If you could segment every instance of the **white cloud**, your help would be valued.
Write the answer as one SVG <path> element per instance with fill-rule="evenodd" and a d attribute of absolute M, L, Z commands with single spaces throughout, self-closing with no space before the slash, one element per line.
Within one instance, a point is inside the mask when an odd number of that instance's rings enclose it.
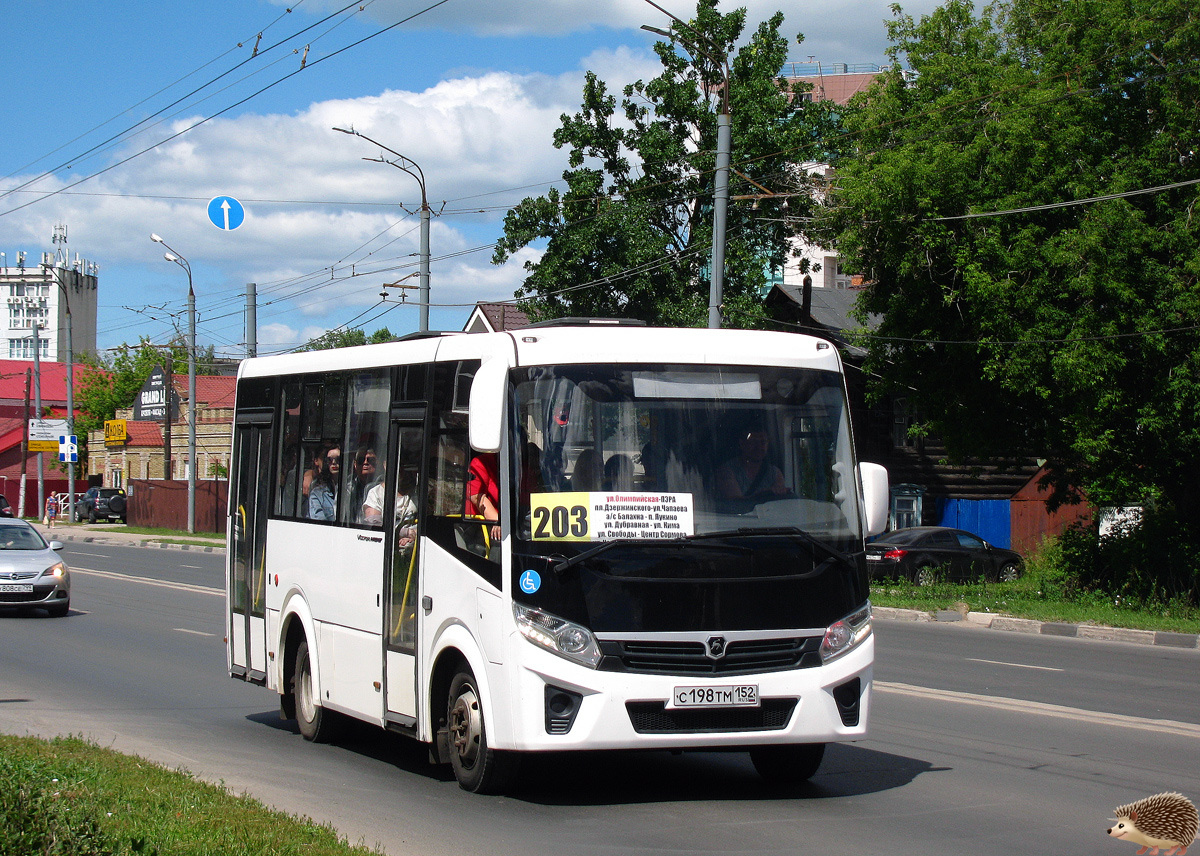
<path fill-rule="evenodd" d="M 428 28 L 490 36 L 559 36 L 599 29 L 637 29 L 644 24 L 665 27 L 669 25 L 669 18 L 644 0 L 613 0 L 604 4 L 589 0 L 517 0 L 468 0 L 445 4 L 405 24 L 410 29 Z M 781 9 L 786 14 L 782 32 L 792 39 L 798 32 L 806 35 L 803 45 L 793 48 L 793 59 L 806 60 L 809 54 L 826 63 L 837 62 L 853 63 L 882 62 L 887 44 L 885 21 L 892 19 L 891 0 L 813 0 L 800 6 L 772 0 L 743 0 L 723 4 L 719 10 L 726 13 L 740 7 L 747 7 L 749 30 Z M 378 0 L 366 6 L 362 13 L 382 25 L 389 25 L 412 14 L 412 6 L 400 0 Z M 677 0 L 657 3 L 685 22 L 695 16 L 695 2 Z M 911 0 L 902 4 L 904 12 L 919 17 L 940 5 L 934 0 Z M 308 11 L 332 12 L 345 5 L 338 0 L 309 0 Z M 282 6 L 286 0 L 273 0 Z"/>

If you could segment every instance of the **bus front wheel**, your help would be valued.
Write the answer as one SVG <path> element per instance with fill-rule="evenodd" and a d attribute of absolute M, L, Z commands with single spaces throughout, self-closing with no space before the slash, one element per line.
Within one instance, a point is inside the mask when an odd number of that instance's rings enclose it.
<path fill-rule="evenodd" d="M 327 742 L 331 736 L 333 714 L 317 703 L 314 695 L 311 658 L 307 640 L 302 640 L 297 650 L 295 658 L 293 688 L 297 723 L 304 738 L 313 742 Z"/>
<path fill-rule="evenodd" d="M 514 753 L 496 751 L 489 747 L 484 721 L 482 697 L 475 677 L 470 671 L 460 671 L 453 677 L 448 693 L 446 718 L 451 766 L 461 788 L 474 793 L 494 794 L 503 792 L 516 776 L 519 756 Z"/>
<path fill-rule="evenodd" d="M 820 743 L 813 744 L 771 745 L 753 747 L 750 751 L 750 758 L 759 775 L 768 782 L 777 785 L 795 785 L 805 782 L 815 774 L 822 761 L 826 744 Z"/>

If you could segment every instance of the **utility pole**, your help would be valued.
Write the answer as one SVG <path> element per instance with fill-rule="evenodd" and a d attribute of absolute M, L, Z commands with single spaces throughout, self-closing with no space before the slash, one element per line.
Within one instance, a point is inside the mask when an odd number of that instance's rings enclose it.
<path fill-rule="evenodd" d="M 257 333 L 256 310 L 256 283 L 247 283 L 246 292 L 246 345 L 247 357 L 252 358 L 257 356 Z"/>
<path fill-rule="evenodd" d="M 24 426 L 21 451 L 21 470 L 18 507 L 18 517 L 23 518 L 25 513 L 27 474 L 30 406 L 31 370 L 27 368 L 24 389 Z"/>
<path fill-rule="evenodd" d="M 173 415 L 172 406 L 174 393 L 173 382 L 173 355 L 169 355 L 163 366 L 165 376 L 166 396 L 166 406 L 163 429 L 164 441 L 164 479 L 168 480 L 173 477 L 172 466 L 172 446 L 171 431 Z"/>
<path fill-rule="evenodd" d="M 35 419 L 42 420 L 42 414 L 40 371 L 40 325 L 35 321 L 33 326 L 34 338 L 34 363 Z M 37 455 L 38 495 L 38 502 L 36 517 L 40 520 L 45 511 L 45 494 L 43 464 L 43 453 L 39 451 Z"/>

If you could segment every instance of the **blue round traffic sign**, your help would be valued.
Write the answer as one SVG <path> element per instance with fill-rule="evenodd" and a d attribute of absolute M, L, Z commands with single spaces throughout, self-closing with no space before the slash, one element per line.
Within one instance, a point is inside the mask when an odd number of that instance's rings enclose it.
<path fill-rule="evenodd" d="M 219 196 L 213 198 L 208 205 L 208 216 L 211 222 L 220 229 L 230 231 L 239 227 L 245 219 L 245 209 L 239 201 L 230 196 Z"/>

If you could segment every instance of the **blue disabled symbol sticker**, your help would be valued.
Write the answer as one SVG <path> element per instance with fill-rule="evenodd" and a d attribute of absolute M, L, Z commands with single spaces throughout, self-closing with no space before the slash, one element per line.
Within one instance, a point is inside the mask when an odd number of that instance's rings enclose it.
<path fill-rule="evenodd" d="M 532 594 L 539 590 L 541 583 L 540 575 L 535 570 L 527 570 L 520 575 L 519 584 L 522 591 L 527 594 Z"/>

